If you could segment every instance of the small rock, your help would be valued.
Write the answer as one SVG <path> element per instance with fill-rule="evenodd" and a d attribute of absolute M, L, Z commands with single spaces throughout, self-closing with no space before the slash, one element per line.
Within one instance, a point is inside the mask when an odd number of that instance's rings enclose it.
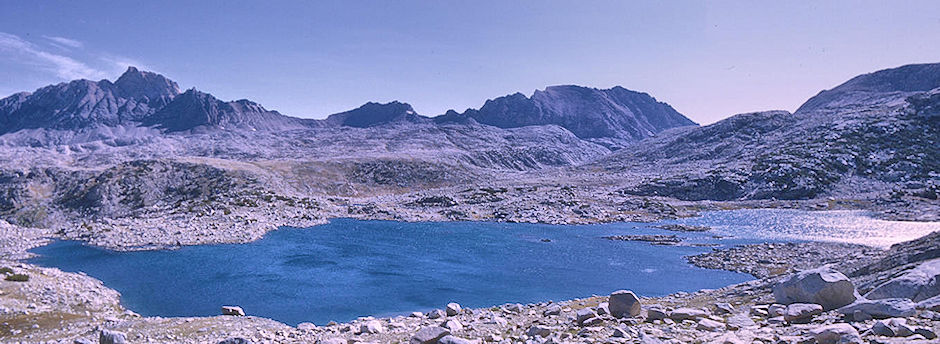
<path fill-rule="evenodd" d="M 816 340 L 818 344 L 834 344 L 857 343 L 862 343 L 861 337 L 856 329 L 851 325 L 844 323 L 818 327 L 810 330 L 809 333 Z"/>
<path fill-rule="evenodd" d="M 435 319 L 442 318 L 446 316 L 445 312 L 439 309 L 436 309 L 431 311 L 426 314 L 427 318 L 431 319 Z"/>
<path fill-rule="evenodd" d="M 521 304 L 515 303 L 517 304 L 510 304 L 504 308 L 506 309 L 506 310 L 513 313 L 521 313 L 523 309 L 523 307 Z"/>
<path fill-rule="evenodd" d="M 677 321 L 688 320 L 695 320 L 707 316 L 706 312 L 700 309 L 688 308 L 683 307 L 676 309 L 669 313 L 669 318 Z"/>
<path fill-rule="evenodd" d="M 234 337 L 236 338 L 230 338 L 219 342 L 218 344 L 252 344 L 252 342 L 244 338 L 238 337 Z"/>
<path fill-rule="evenodd" d="M 451 334 L 446 328 L 436 327 L 425 327 L 420 330 L 411 338 L 410 343 L 413 344 L 430 344 L 435 343 L 442 338 Z"/>
<path fill-rule="evenodd" d="M 322 339 L 317 342 L 320 344 L 348 344 L 348 340 L 343 338 L 340 338 L 332 337 L 330 338 Z"/>
<path fill-rule="evenodd" d="M 748 344 L 733 333 L 729 332 L 724 334 L 713 340 L 708 343 L 712 344 Z"/>
<path fill-rule="evenodd" d="M 734 308 L 728 303 L 716 303 L 715 306 L 716 310 L 716 314 L 729 314 L 734 312 Z"/>
<path fill-rule="evenodd" d="M 603 321 L 604 320 L 599 317 L 596 316 L 585 320 L 580 324 L 583 326 L 593 326 L 602 323 Z"/>
<path fill-rule="evenodd" d="M 437 343 L 440 344 L 471 344 L 471 341 L 451 335 L 447 335 L 440 339 Z"/>
<path fill-rule="evenodd" d="M 445 312 L 447 316 L 454 316 L 459 314 L 461 310 L 461 306 L 459 304 L 455 303 L 448 303 L 445 308 Z"/>
<path fill-rule="evenodd" d="M 242 308 L 237 306 L 222 306 L 221 310 L 223 315 L 240 316 L 244 316 L 246 315 Z"/>
<path fill-rule="evenodd" d="M 547 316 L 552 315 L 558 315 L 560 314 L 562 309 L 560 305 L 555 304 L 551 304 L 553 305 L 549 305 L 543 313 L 543 315 Z"/>
<path fill-rule="evenodd" d="M 768 313 L 770 317 L 775 317 L 784 316 L 786 309 L 787 305 L 777 304 L 773 304 L 768 307 Z"/>
<path fill-rule="evenodd" d="M 413 317 L 418 318 L 424 317 L 424 314 L 420 312 L 412 312 L 409 316 L 409 317 Z"/>
<path fill-rule="evenodd" d="M 823 313 L 823 306 L 816 304 L 795 303 L 787 306 L 784 313 L 785 320 L 790 323 L 809 323 L 814 317 Z"/>
<path fill-rule="evenodd" d="M 584 321 L 588 319 L 596 317 L 597 315 L 594 311 L 588 308 L 583 308 L 585 309 L 581 309 L 576 312 L 576 320 L 579 325 L 583 325 Z"/>
<path fill-rule="evenodd" d="M 606 302 L 602 302 L 604 303 L 600 303 L 597 308 L 596 306 L 596 311 L 598 315 L 605 315 L 610 314 L 609 309 L 609 303 Z"/>
<path fill-rule="evenodd" d="M 539 336 L 540 337 L 546 337 L 550 335 L 552 330 L 551 328 L 545 326 L 537 325 L 529 328 L 526 332 L 527 335 L 531 337 Z"/>
<path fill-rule="evenodd" d="M 728 328 L 735 331 L 740 329 L 757 327 L 757 325 L 747 314 L 741 313 L 732 316 L 727 319 L 726 322 Z"/>
<path fill-rule="evenodd" d="M 638 297 L 631 291 L 623 290 L 619 290 L 610 294 L 608 302 L 608 307 L 611 315 L 619 318 L 622 317 L 635 317 L 639 315 L 641 311 L 641 304 Z"/>
<path fill-rule="evenodd" d="M 449 330 L 453 333 L 459 331 L 463 329 L 463 326 L 458 320 L 454 319 L 449 319 L 444 323 L 443 327 L 447 328 Z"/>
<path fill-rule="evenodd" d="M 317 329 L 317 327 L 315 324 L 308 322 L 302 322 L 304 323 L 300 323 L 297 325 L 297 329 L 305 331 L 312 331 Z"/>
<path fill-rule="evenodd" d="M 651 307 L 647 312 L 647 321 L 651 321 L 660 320 L 667 318 L 668 316 L 667 312 L 663 309 L 657 306 L 653 307 Z"/>
<path fill-rule="evenodd" d="M 366 334 L 373 334 L 382 333 L 386 331 L 381 321 L 376 320 L 372 320 L 362 323 L 358 332 Z"/>
<path fill-rule="evenodd" d="M 928 328 L 924 328 L 920 327 L 922 328 L 916 328 L 914 331 L 915 334 L 923 336 L 926 339 L 932 340 L 937 338 L 938 336 L 937 335 L 932 329 Z"/>
<path fill-rule="evenodd" d="M 629 336 L 627 331 L 624 328 L 620 327 L 615 327 L 613 330 L 612 337 L 623 338 L 625 338 Z"/>
<path fill-rule="evenodd" d="M 720 331 L 725 329 L 725 324 L 713 320 L 707 319 L 701 319 L 696 326 L 696 330 L 713 332 Z"/>
<path fill-rule="evenodd" d="M 126 344 L 127 342 L 125 333 L 105 329 L 101 329 L 99 336 L 99 344 Z"/>

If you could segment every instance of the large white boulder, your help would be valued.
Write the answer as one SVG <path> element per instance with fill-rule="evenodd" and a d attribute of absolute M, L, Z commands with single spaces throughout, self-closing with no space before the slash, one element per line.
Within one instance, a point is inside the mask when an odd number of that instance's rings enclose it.
<path fill-rule="evenodd" d="M 815 269 L 801 271 L 790 276 L 773 288 L 773 293 L 777 302 L 782 304 L 803 303 L 812 303 L 821 305 L 826 310 L 835 309 L 850 304 L 857 299 L 857 293 L 854 284 L 843 274 L 829 267 L 824 267 Z"/>
<path fill-rule="evenodd" d="M 926 261 L 896 277 L 876 287 L 864 295 L 868 299 L 903 298 L 907 298 L 916 302 L 925 300 L 935 296 L 940 295 L 940 258 Z"/>

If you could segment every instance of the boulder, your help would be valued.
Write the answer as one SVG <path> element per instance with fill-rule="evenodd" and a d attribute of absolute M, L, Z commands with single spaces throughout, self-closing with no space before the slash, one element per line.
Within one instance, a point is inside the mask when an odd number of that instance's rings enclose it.
<path fill-rule="evenodd" d="M 843 274 L 829 267 L 823 267 L 810 270 L 805 270 L 789 276 L 773 288 L 773 293 L 777 302 L 782 304 L 803 303 L 813 303 L 822 305 L 825 310 L 835 309 L 850 304 L 857 299 L 855 285 Z"/>
<path fill-rule="evenodd" d="M 458 320 L 454 319 L 450 319 L 445 322 L 443 326 L 452 332 L 456 332 L 462 330 L 463 326 Z"/>
<path fill-rule="evenodd" d="M 740 313 L 731 316 L 727 318 L 726 322 L 727 326 L 730 330 L 738 330 L 748 328 L 753 328 L 758 326 L 746 313 Z"/>
<path fill-rule="evenodd" d="M 810 336 L 814 338 L 818 344 L 831 344 L 862 343 L 862 340 L 857 330 L 851 325 L 843 323 L 836 324 L 814 328 L 809 331 Z"/>
<path fill-rule="evenodd" d="M 678 308 L 669 313 L 669 318 L 676 321 L 689 320 L 694 320 L 706 317 L 707 313 L 701 309 L 687 308 Z"/>
<path fill-rule="evenodd" d="M 296 327 L 299 330 L 308 331 L 312 331 L 317 329 L 317 327 L 315 324 L 308 322 L 303 322 L 298 324 Z"/>
<path fill-rule="evenodd" d="M 784 316 L 787 307 L 786 305 L 778 304 L 773 304 L 768 307 L 768 313 L 770 317 L 775 317 Z"/>
<path fill-rule="evenodd" d="M 638 297 L 631 291 L 623 290 L 614 291 L 609 297 L 608 304 L 608 309 L 611 315 L 619 318 L 624 317 L 635 317 L 639 315 L 641 311 L 641 304 Z"/>
<path fill-rule="evenodd" d="M 562 307 L 556 304 L 552 304 L 547 307 L 543 313 L 543 315 L 547 316 L 552 315 L 557 315 L 561 314 Z"/>
<path fill-rule="evenodd" d="M 445 312 L 447 316 L 453 316 L 458 315 L 461 311 L 461 307 L 459 304 L 455 303 L 448 303 L 445 308 Z"/>
<path fill-rule="evenodd" d="M 448 335 L 441 338 L 438 342 L 438 344 L 471 344 L 472 342 L 466 339 L 461 338 L 453 336 L 454 335 Z"/>
<path fill-rule="evenodd" d="M 619 326 L 614 328 L 611 336 L 617 338 L 625 338 L 629 337 L 629 333 L 628 332 L 625 328 Z"/>
<path fill-rule="evenodd" d="M 385 328 L 381 321 L 375 320 L 368 320 L 370 321 L 363 322 L 360 326 L 359 332 L 365 334 L 374 334 L 381 333 L 385 332 Z"/>
<path fill-rule="evenodd" d="M 435 319 L 442 318 L 446 316 L 445 312 L 439 309 L 436 309 L 431 311 L 426 314 L 426 317 L 430 319 Z"/>
<path fill-rule="evenodd" d="M 99 344 L 127 344 L 126 336 L 124 333 L 105 329 L 102 329 L 99 334 Z"/>
<path fill-rule="evenodd" d="M 933 259 L 922 263 L 916 267 L 874 288 L 864 296 L 868 299 L 903 298 L 911 299 L 916 302 L 925 300 L 935 296 L 940 295 L 940 259 Z"/>
<path fill-rule="evenodd" d="M 668 315 L 667 311 L 657 305 L 648 309 L 647 314 L 647 321 L 652 321 L 666 319 Z"/>
<path fill-rule="evenodd" d="M 746 344 L 749 342 L 746 342 L 733 333 L 729 332 L 721 335 L 717 338 L 709 342 L 711 344 Z"/>
<path fill-rule="evenodd" d="M 921 309 L 933 311 L 940 311 L 940 296 L 936 296 L 925 300 L 923 300 L 917 303 L 916 308 Z"/>
<path fill-rule="evenodd" d="M 603 302 L 604 303 L 600 303 L 596 308 L 596 311 L 598 315 L 605 315 L 610 314 L 609 309 L 609 303 Z"/>
<path fill-rule="evenodd" d="M 425 327 L 420 330 L 411 338 L 410 343 L 413 344 L 431 344 L 436 343 L 442 338 L 451 334 L 448 330 L 444 328 L 435 326 L 436 327 Z"/>
<path fill-rule="evenodd" d="M 729 314 L 734 312 L 734 309 L 732 305 L 728 303 L 715 303 L 716 314 Z"/>
<path fill-rule="evenodd" d="M 239 337 L 234 337 L 236 338 L 229 338 L 222 341 L 218 342 L 218 344 L 252 344 L 252 342 L 247 339 Z"/>
<path fill-rule="evenodd" d="M 811 321 L 814 317 L 823 313 L 823 307 L 817 304 L 795 303 L 787 306 L 783 316 L 786 321 L 790 323 L 806 323 Z"/>
<path fill-rule="evenodd" d="M 546 337 L 550 335 L 552 331 L 552 328 L 545 326 L 540 325 L 536 325 L 529 328 L 526 332 L 527 336 L 534 337 L 538 336 L 541 337 Z"/>
<path fill-rule="evenodd" d="M 514 313 L 520 313 L 523 311 L 524 307 L 523 305 L 516 303 L 514 304 L 509 304 L 504 307 L 507 311 Z"/>
<path fill-rule="evenodd" d="M 320 344 L 348 344 L 348 340 L 344 338 L 331 337 L 331 338 L 320 339 L 317 343 Z"/>
<path fill-rule="evenodd" d="M 244 316 L 246 315 L 242 308 L 237 306 L 222 306 L 221 310 L 223 315 L 240 316 Z"/>
<path fill-rule="evenodd" d="M 880 319 L 898 317 L 909 317 L 914 315 L 916 311 L 916 304 L 911 300 L 903 298 L 896 298 L 892 299 L 868 300 L 863 299 L 851 304 L 838 309 L 841 314 L 854 316 L 855 312 L 859 311 L 872 317 Z"/>
<path fill-rule="evenodd" d="M 714 332 L 721 331 L 725 330 L 725 324 L 713 320 L 707 319 L 702 319 L 697 323 L 696 330 Z"/>
<path fill-rule="evenodd" d="M 585 309 L 578 310 L 576 313 L 576 320 L 579 325 L 583 324 L 585 320 L 593 318 L 597 316 L 597 315 L 592 309 L 588 308 L 583 308 Z"/>
<path fill-rule="evenodd" d="M 879 320 L 874 323 L 871 329 L 872 333 L 882 336 L 893 337 L 907 337 L 915 334 L 915 330 L 907 325 L 906 319 L 900 318 L 890 318 L 892 319 Z"/>
<path fill-rule="evenodd" d="M 915 335 L 920 335 L 927 339 L 932 340 L 937 338 L 938 337 L 936 333 L 931 329 L 930 328 L 926 328 L 920 327 L 922 328 L 916 328 L 914 331 Z"/>

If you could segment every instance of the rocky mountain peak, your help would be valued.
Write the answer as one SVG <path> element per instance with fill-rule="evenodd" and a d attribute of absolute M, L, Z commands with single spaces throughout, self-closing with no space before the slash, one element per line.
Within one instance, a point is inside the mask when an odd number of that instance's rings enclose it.
<path fill-rule="evenodd" d="M 580 138 L 594 140 L 609 146 L 618 146 L 645 138 L 670 128 L 696 124 L 669 106 L 644 93 L 631 91 L 621 87 L 606 89 L 600 89 L 571 85 L 559 85 L 535 91 L 530 97 L 517 93 L 487 101 L 479 110 L 469 110 L 463 115 L 472 118 L 478 122 L 503 128 L 520 127 L 534 125 L 558 125 L 567 129 Z"/>
<path fill-rule="evenodd" d="M 120 90 L 121 96 L 128 98 L 133 98 L 137 99 L 146 98 L 152 100 L 163 98 L 171 98 L 179 94 L 180 90 L 178 84 L 159 74 L 147 71 L 141 71 L 131 65 L 113 84 Z"/>
<path fill-rule="evenodd" d="M 393 101 L 388 103 L 384 103 L 369 102 L 355 109 L 348 111 L 331 115 L 324 121 L 329 125 L 357 127 L 362 128 L 386 124 L 397 123 L 423 123 L 431 120 L 426 117 L 418 115 L 410 104 L 397 101 Z"/>
<path fill-rule="evenodd" d="M 895 98 L 900 99 L 916 92 L 924 92 L 940 87 L 940 62 L 930 64 L 913 64 L 874 72 L 857 76 L 832 89 L 823 91 L 806 101 L 795 113 L 800 114 L 828 108 L 839 108 L 854 104 L 869 104 L 874 102 L 879 98 Z"/>

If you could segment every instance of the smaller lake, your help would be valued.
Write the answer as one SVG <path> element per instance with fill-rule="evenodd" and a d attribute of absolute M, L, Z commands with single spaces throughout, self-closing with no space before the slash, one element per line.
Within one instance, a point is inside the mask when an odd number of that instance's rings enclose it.
<path fill-rule="evenodd" d="M 689 243 L 725 246 L 758 242 L 805 239 L 799 233 L 818 235 L 825 232 L 846 230 L 843 225 L 862 226 L 873 220 L 856 211 L 816 213 L 774 210 L 740 210 L 708 213 L 703 217 L 649 224 L 627 223 L 576 226 L 466 222 L 436 223 L 413 223 L 336 219 L 327 224 L 304 229 L 286 228 L 271 232 L 261 240 L 246 244 L 192 246 L 170 251 L 114 252 L 69 241 L 58 241 L 31 251 L 39 255 L 30 262 L 74 272 L 83 271 L 122 293 L 122 304 L 144 316 L 217 316 L 221 305 L 240 305 L 251 315 L 263 316 L 294 325 L 301 322 L 347 321 L 366 315 L 384 316 L 438 308 L 451 301 L 470 307 L 485 307 L 510 302 L 526 303 L 577 298 L 628 288 L 643 296 L 660 296 L 676 292 L 720 287 L 752 279 L 749 275 L 697 268 L 688 264 L 683 257 L 708 251 L 712 248 L 685 246 L 655 246 L 640 242 L 613 241 L 601 238 L 610 235 L 641 234 L 676 234 Z M 713 226 L 713 231 L 701 233 L 675 233 L 651 227 L 662 223 L 682 223 Z M 831 218 L 821 223 L 806 220 L 807 216 Z M 940 229 L 935 225 L 916 228 L 910 232 Z M 716 235 L 734 235 L 720 239 Z"/>

